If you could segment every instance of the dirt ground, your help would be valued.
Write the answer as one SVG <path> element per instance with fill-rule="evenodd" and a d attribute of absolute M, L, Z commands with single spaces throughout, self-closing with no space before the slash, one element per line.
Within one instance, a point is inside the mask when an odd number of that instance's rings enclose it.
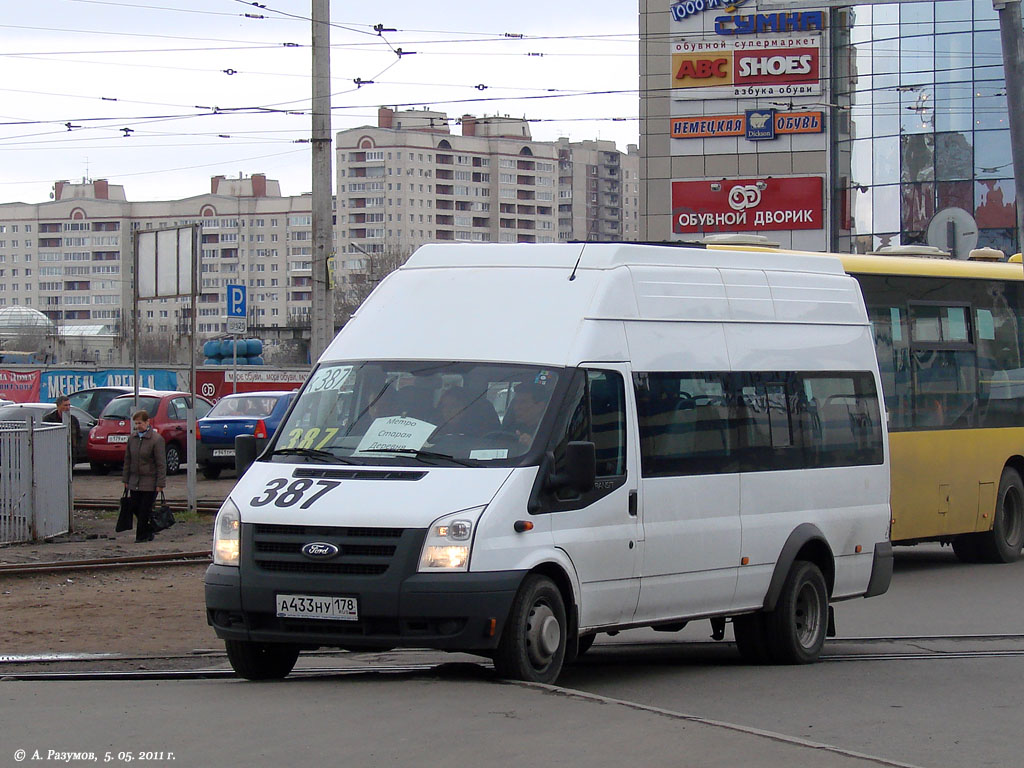
<path fill-rule="evenodd" d="M 206 622 L 203 592 L 204 564 L 96 570 L 30 575 L 0 575 L 0 657 L 23 654 L 68 653 L 109 653 L 129 655 L 189 654 L 199 649 L 224 649 Z M 116 509 L 97 511 L 77 509 L 74 516 L 74 532 L 48 542 L 0 546 L 0 564 L 22 564 L 174 552 L 210 551 L 213 515 L 176 513 L 177 524 L 157 535 L 155 542 L 135 544 L 133 530 L 114 534 Z M 74 490 L 76 498 L 111 499 L 115 508 L 122 489 L 118 475 L 100 477 L 75 471 Z M 217 481 L 198 480 L 197 494 L 200 499 L 223 499 L 235 483 L 233 474 Z M 172 499 L 188 498 L 184 474 L 169 478 L 167 496 Z"/>

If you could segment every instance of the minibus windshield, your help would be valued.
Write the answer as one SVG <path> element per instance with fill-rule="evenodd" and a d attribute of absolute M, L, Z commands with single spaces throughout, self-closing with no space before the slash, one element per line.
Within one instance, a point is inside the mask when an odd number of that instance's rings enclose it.
<path fill-rule="evenodd" d="M 278 432 L 270 458 L 283 461 L 326 460 L 330 455 L 341 463 L 458 466 L 515 465 L 532 450 L 559 380 L 561 370 L 535 366 L 464 362 L 370 361 L 323 364 L 312 373 L 287 419 Z"/>

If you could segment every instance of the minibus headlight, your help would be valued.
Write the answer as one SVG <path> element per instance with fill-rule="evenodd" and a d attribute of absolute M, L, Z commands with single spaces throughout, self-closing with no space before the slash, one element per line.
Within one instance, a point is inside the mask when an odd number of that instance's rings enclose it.
<path fill-rule="evenodd" d="M 484 508 L 480 507 L 454 513 L 438 519 L 429 528 L 420 557 L 419 572 L 467 572 L 477 522 Z"/>
<path fill-rule="evenodd" d="M 238 508 L 229 497 L 222 505 L 217 515 L 214 528 L 213 560 L 216 565 L 239 566 L 240 550 L 240 513 Z"/>

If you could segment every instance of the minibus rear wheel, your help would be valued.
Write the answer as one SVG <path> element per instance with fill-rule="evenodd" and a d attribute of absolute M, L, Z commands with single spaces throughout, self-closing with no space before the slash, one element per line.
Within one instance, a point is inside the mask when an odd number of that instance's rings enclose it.
<path fill-rule="evenodd" d="M 296 646 L 279 643 L 267 643 L 233 640 L 225 640 L 226 651 L 231 666 L 238 675 L 249 680 L 263 680 L 282 679 L 291 672 L 297 660 L 299 651 Z"/>
<path fill-rule="evenodd" d="M 553 683 L 559 675 L 565 655 L 568 631 L 565 606 L 560 592 L 552 580 L 540 574 L 531 574 L 526 577 L 513 602 L 501 639 L 494 655 L 495 669 L 501 677 L 539 683 Z"/>
<path fill-rule="evenodd" d="M 824 644 L 828 625 L 828 593 L 824 578 L 819 568 L 809 561 L 797 560 L 793 564 L 785 581 L 775 609 L 765 614 L 766 632 L 773 662 L 781 664 L 808 664 L 817 660 Z"/>

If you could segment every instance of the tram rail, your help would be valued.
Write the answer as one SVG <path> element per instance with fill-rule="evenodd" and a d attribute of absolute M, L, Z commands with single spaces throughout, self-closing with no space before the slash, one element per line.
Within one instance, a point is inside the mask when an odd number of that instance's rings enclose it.
<path fill-rule="evenodd" d="M 5 564 L 0 565 L 0 575 L 19 575 L 57 573 L 68 571 L 109 569 L 140 567 L 155 567 L 208 564 L 212 558 L 209 549 L 200 551 L 161 553 L 148 555 L 40 562 Z"/>
<path fill-rule="evenodd" d="M 0 680 L 76 680 L 152 680 L 229 679 L 237 676 L 230 668 L 210 665 L 226 664 L 226 653 L 218 650 L 198 650 L 191 653 L 137 656 L 81 654 L 81 658 L 46 659 L 46 654 L 4 657 L 0 654 Z M 831 653 L 821 655 L 821 663 L 851 662 L 944 661 L 996 659 L 1024 657 L 1024 634 L 1004 633 L 979 635 L 947 635 L 835 638 L 828 644 L 842 646 L 872 643 L 1000 641 L 1021 643 L 1020 648 L 992 648 L 950 649 L 916 648 L 912 651 Z M 351 665 L 361 654 L 338 650 L 322 650 L 309 655 L 318 662 L 317 666 L 297 667 L 289 677 L 345 677 L 362 674 L 428 673 L 438 668 L 466 663 L 443 660 L 424 663 L 401 663 L 400 658 L 388 662 Z M 605 663 L 614 664 L 610 652 L 622 650 L 716 646 L 724 644 L 704 641 L 688 641 L 681 643 L 621 643 L 598 645 L 584 658 L 595 668 Z M 152 669 L 97 669 L 76 671 L 68 668 L 87 663 L 117 664 L 170 662 L 190 660 L 206 664 L 202 668 Z M 17 671 L 27 666 L 59 665 L 63 667 L 42 671 Z M 489 664 L 482 660 L 467 663 L 483 672 L 489 671 Z M 331 658 L 349 660 L 349 666 L 331 666 Z M 391 652 L 400 657 L 403 651 Z"/>

